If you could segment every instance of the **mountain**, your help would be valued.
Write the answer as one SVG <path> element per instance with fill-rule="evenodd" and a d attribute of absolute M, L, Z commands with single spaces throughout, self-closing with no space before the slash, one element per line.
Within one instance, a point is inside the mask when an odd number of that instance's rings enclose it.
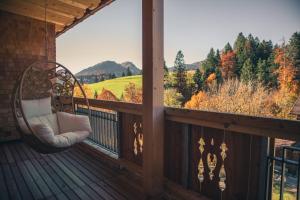
<path fill-rule="evenodd" d="M 114 74 L 118 77 L 122 75 L 123 71 L 126 75 L 126 73 L 128 66 L 133 75 L 140 74 L 141 72 L 141 70 L 135 66 L 132 62 L 125 62 L 120 64 L 113 61 L 105 61 L 92 66 L 87 68 L 74 75 L 78 77 L 81 76 L 91 76 L 107 74 Z"/>
<path fill-rule="evenodd" d="M 200 67 L 202 62 L 200 60 L 199 62 L 195 62 L 191 64 L 186 64 L 186 67 L 188 71 L 191 70 L 195 70 Z M 170 66 L 169 71 L 174 71 L 174 66 L 172 67 L 171 68 Z"/>

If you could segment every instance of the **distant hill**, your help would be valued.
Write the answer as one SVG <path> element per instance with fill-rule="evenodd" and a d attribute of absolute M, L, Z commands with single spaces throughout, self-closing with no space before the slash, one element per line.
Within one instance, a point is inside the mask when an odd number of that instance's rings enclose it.
<path fill-rule="evenodd" d="M 195 62 L 191 64 L 186 64 L 186 67 L 188 71 L 191 70 L 195 70 L 200 67 L 200 66 L 202 62 L 200 60 L 199 62 Z M 170 66 L 169 71 L 174 71 L 174 66 L 172 67 L 171 68 Z"/>
<path fill-rule="evenodd" d="M 106 74 L 115 74 L 115 76 L 120 77 L 124 71 L 125 75 L 126 73 L 128 66 L 134 76 L 141 73 L 141 70 L 135 66 L 132 62 L 125 62 L 120 64 L 113 61 L 105 61 L 95 65 L 82 70 L 83 71 L 81 71 L 74 75 L 78 77 L 81 76 L 96 76 Z"/>

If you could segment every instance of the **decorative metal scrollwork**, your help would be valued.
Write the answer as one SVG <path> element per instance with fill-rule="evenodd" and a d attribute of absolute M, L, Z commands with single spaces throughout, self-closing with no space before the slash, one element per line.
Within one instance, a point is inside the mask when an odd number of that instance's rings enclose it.
<path fill-rule="evenodd" d="M 212 153 L 208 153 L 207 156 L 207 161 L 208 167 L 210 171 L 209 172 L 209 176 L 210 180 L 213 180 L 214 176 L 214 171 L 216 167 L 217 163 L 217 158 L 216 154 Z M 214 146 L 214 140 L 212 137 L 211 142 L 211 146 Z"/>
<path fill-rule="evenodd" d="M 199 143 L 200 159 L 198 165 L 198 179 L 200 183 L 200 187 L 201 189 L 201 185 L 204 180 L 204 164 L 202 158 L 204 150 L 205 142 L 203 138 L 201 137 L 198 142 Z"/>
<path fill-rule="evenodd" d="M 219 174 L 219 188 L 222 192 L 223 191 L 226 189 L 226 182 L 225 184 L 226 178 L 226 173 L 225 169 L 224 162 L 227 156 L 226 151 L 228 150 L 224 137 L 223 141 L 221 145 L 220 146 L 221 152 L 220 154 L 222 159 L 222 163 Z M 224 136 L 225 137 L 225 133 L 224 132 Z"/>
<path fill-rule="evenodd" d="M 133 126 L 134 130 L 134 136 L 133 151 L 135 156 L 136 156 L 140 153 L 141 155 L 143 151 L 143 135 L 141 131 L 142 130 L 142 125 L 143 124 L 139 123 L 139 127 L 136 122 L 135 122 Z M 138 127 L 139 129 L 140 131 L 138 131 Z"/>

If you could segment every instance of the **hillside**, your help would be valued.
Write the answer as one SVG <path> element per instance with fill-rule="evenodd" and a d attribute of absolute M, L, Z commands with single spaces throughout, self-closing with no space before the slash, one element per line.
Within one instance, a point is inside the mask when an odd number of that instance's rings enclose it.
<path fill-rule="evenodd" d="M 140 74 L 141 70 L 135 66 L 132 62 L 125 62 L 120 64 L 113 61 L 105 61 L 92 66 L 87 68 L 75 74 L 77 77 L 82 76 L 95 76 L 105 74 L 114 74 L 118 77 L 119 77 L 123 74 L 121 73 L 126 73 L 128 66 L 131 71 L 133 75 L 135 75 Z"/>
<path fill-rule="evenodd" d="M 134 83 L 137 87 L 142 87 L 142 76 L 140 75 L 135 75 L 137 76 L 132 76 L 116 78 L 115 79 L 107 80 L 101 82 L 90 84 L 89 85 L 93 89 L 91 90 L 96 91 L 100 94 L 103 88 L 107 89 L 111 91 L 119 98 L 120 98 L 124 90 L 125 86 L 129 84 L 130 82 Z"/>

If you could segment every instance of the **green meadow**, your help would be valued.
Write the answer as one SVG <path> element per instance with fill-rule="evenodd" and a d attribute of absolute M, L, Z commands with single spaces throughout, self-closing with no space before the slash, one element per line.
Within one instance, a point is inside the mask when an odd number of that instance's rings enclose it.
<path fill-rule="evenodd" d="M 134 83 L 137 87 L 142 87 L 142 76 L 140 75 L 134 75 L 136 76 L 131 76 L 123 77 L 107 80 L 101 82 L 90 84 L 89 85 L 92 89 L 93 91 L 97 91 L 99 95 L 100 94 L 103 88 L 104 88 L 111 91 L 112 92 L 119 98 L 120 98 L 124 90 L 125 86 L 129 84 L 130 82 Z"/>

